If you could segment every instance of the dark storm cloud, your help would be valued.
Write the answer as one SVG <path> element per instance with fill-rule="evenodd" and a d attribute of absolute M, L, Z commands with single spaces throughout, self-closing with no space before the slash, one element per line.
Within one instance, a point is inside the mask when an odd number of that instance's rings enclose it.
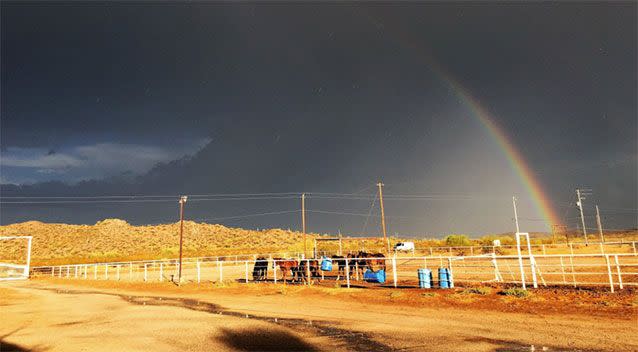
<path fill-rule="evenodd" d="M 36 191 L 93 194 L 123 190 L 153 194 L 163 191 L 180 192 L 291 191 L 312 189 L 350 191 L 373 184 L 378 178 L 404 185 L 395 192 L 499 192 L 500 196 L 524 192 L 495 145 L 421 53 L 425 52 L 466 86 L 518 145 L 556 204 L 571 201 L 573 189 L 585 183 L 601 190 L 601 202 L 636 208 L 636 130 L 636 7 L 635 3 L 491 4 L 377 3 L 371 4 L 131 3 L 2 3 L 2 124 L 0 132 L 3 163 L 2 182 L 85 179 L 115 176 L 135 165 L 136 183 L 117 186 L 86 183 L 78 190 L 64 186 L 34 187 Z M 117 154 L 117 166 L 68 169 L 42 167 L 33 172 L 24 165 L 78 157 L 78 147 L 106 145 L 145 146 L 178 158 L 186 141 L 208 138 L 212 141 L 193 157 L 152 167 L 133 156 Z M 427 206 L 429 224 L 410 224 L 404 229 L 465 230 L 470 224 L 453 216 L 453 206 Z M 493 210 L 501 220 L 484 220 L 480 231 L 508 228 L 508 203 Z M 2 222 L 26 217 L 20 210 L 4 210 Z M 421 216 L 424 207 L 406 207 L 396 210 Z M 142 210 L 131 217 L 151 219 Z M 328 228 L 337 227 L 330 219 L 320 223 Z M 41 154 L 18 158 L 25 150 Z M 143 160 L 169 161 L 166 157 Z M 431 222 L 446 222 L 438 228 Z"/>

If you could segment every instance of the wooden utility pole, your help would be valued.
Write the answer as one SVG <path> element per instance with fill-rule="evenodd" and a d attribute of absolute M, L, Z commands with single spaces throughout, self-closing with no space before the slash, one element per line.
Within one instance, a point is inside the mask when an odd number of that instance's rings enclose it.
<path fill-rule="evenodd" d="M 182 269 L 182 259 L 183 237 L 183 232 L 184 210 L 184 204 L 185 204 L 187 200 L 187 196 L 181 196 L 179 201 L 180 207 L 180 231 L 179 254 L 179 259 L 178 276 L 178 280 L 177 284 L 179 285 L 181 283 Z"/>
<path fill-rule="evenodd" d="M 597 204 L 596 207 L 596 214 L 597 224 L 601 241 L 603 243 L 605 242 L 603 233 L 601 221 L 599 212 L 599 208 Z"/>
<path fill-rule="evenodd" d="M 384 245 L 386 248 L 386 253 L 390 253 L 389 246 L 387 239 L 386 228 L 385 219 L 384 208 L 382 191 L 383 183 L 380 182 L 377 184 L 379 192 L 379 197 L 381 213 L 381 220 L 383 237 Z"/>
<path fill-rule="evenodd" d="M 305 211 L 305 193 L 302 193 L 301 201 L 302 219 L 302 227 L 304 246 L 304 257 L 308 256 L 307 255 L 306 231 Z"/>

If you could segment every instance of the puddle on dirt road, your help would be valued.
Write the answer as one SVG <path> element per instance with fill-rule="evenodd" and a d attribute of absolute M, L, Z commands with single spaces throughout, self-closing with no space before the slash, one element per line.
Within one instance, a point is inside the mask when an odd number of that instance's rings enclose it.
<path fill-rule="evenodd" d="M 369 334 L 335 327 L 339 322 L 321 321 L 306 319 L 285 318 L 259 315 L 254 315 L 228 310 L 216 304 L 195 299 L 152 296 L 139 296 L 83 290 L 65 290 L 49 288 L 39 288 L 37 289 L 52 291 L 62 294 L 96 294 L 114 296 L 118 297 L 132 304 L 141 305 L 178 307 L 212 314 L 263 321 L 294 330 L 298 332 L 309 333 L 317 336 L 328 337 L 336 341 L 342 342 L 345 347 L 346 345 L 348 350 L 357 351 L 378 351 L 383 352 L 396 350 L 389 346 L 372 339 Z"/>
<path fill-rule="evenodd" d="M 520 342 L 509 340 L 480 337 L 473 337 L 465 340 L 466 342 L 475 343 L 488 343 L 494 345 L 494 352 L 547 352 L 570 351 L 589 352 L 600 351 L 593 349 L 567 349 L 554 346 L 544 345 L 537 345 L 521 344 Z"/>
<path fill-rule="evenodd" d="M 430 346 L 425 345 L 400 348 L 396 349 L 372 339 L 367 333 L 338 328 L 338 322 L 333 321 L 287 318 L 249 314 L 226 309 L 216 304 L 195 299 L 157 296 L 140 296 L 120 294 L 88 290 L 69 290 L 50 288 L 34 288 L 41 290 L 45 290 L 63 294 L 98 294 L 118 297 L 132 304 L 140 305 L 176 307 L 219 315 L 256 320 L 275 324 L 292 330 L 317 336 L 328 337 L 347 346 L 347 350 L 358 351 L 413 351 L 426 349 Z M 486 342 L 494 345 L 493 351 L 497 352 L 514 351 L 521 352 L 526 351 L 535 352 L 546 351 L 550 352 L 565 351 L 565 349 L 555 346 L 522 344 L 516 341 L 476 337 L 465 339 L 466 342 L 475 343 Z M 587 352 L 596 350 L 578 349 L 578 351 Z"/>

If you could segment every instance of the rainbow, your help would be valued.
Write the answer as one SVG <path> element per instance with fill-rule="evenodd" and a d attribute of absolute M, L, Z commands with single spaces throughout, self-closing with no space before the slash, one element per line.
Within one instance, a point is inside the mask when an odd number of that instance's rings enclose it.
<path fill-rule="evenodd" d="M 503 152 L 508 161 L 510 166 L 517 174 L 531 197 L 537 211 L 542 215 L 546 222 L 547 228 L 551 229 L 551 225 L 561 225 L 561 220 L 553 208 L 542 186 L 517 148 L 510 140 L 503 129 L 495 123 L 487 110 L 456 80 L 449 75 L 442 75 L 444 71 L 438 72 L 445 78 L 445 82 L 449 85 L 465 105 L 479 121 L 488 133 L 496 142 L 499 147 Z"/>
<path fill-rule="evenodd" d="M 391 30 L 395 31 L 397 41 L 404 46 L 412 49 L 422 57 L 425 63 L 442 81 L 446 83 L 480 123 L 495 141 L 506 157 L 510 166 L 518 176 L 529 194 L 536 209 L 543 218 L 548 229 L 553 225 L 562 225 L 560 218 L 552 207 L 548 198 L 541 184 L 537 179 L 518 149 L 510 140 L 503 129 L 496 123 L 489 113 L 469 91 L 437 62 L 434 57 L 419 45 L 417 40 L 410 40 L 409 36 L 404 33 L 399 33 L 397 26 L 387 26 L 383 23 L 387 33 L 391 34 Z M 373 17 L 370 13 L 366 13 L 368 18 L 377 24 L 382 22 L 377 18 Z"/>

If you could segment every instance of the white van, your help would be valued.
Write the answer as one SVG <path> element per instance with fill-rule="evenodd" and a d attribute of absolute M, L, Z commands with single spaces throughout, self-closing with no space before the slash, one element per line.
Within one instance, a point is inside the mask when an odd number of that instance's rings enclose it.
<path fill-rule="evenodd" d="M 394 250 L 397 251 L 414 251 L 415 247 L 413 242 L 400 242 L 396 244 L 395 243 Z"/>

